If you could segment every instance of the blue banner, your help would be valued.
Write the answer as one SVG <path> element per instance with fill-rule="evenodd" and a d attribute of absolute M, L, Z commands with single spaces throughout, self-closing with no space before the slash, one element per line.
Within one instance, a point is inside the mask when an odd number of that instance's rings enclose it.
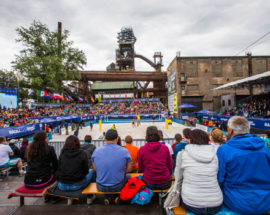
<path fill-rule="evenodd" d="M 267 130 L 269 130 L 270 128 L 270 119 L 258 118 L 247 118 L 247 119 L 250 123 L 250 127 L 254 129 Z M 204 119 L 207 120 L 217 121 L 220 123 L 224 122 L 228 122 L 228 120 L 233 116 L 221 115 L 215 115 L 201 114 L 197 114 L 197 117 L 202 119 L 203 121 Z M 189 116 L 190 115 L 181 114 L 180 117 L 183 120 L 187 120 Z"/>
<path fill-rule="evenodd" d="M 12 138 L 16 138 L 24 136 L 33 134 L 38 131 L 43 130 L 44 130 L 44 124 L 40 123 L 36 124 L 35 124 L 23 126 L 13 127 L 0 129 L 0 136 L 2 136 Z"/>

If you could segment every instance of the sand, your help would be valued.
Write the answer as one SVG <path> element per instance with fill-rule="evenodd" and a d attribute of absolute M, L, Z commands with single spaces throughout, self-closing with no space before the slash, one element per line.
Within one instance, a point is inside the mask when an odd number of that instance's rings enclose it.
<path fill-rule="evenodd" d="M 131 135 L 134 139 L 145 139 L 146 129 L 149 126 L 153 126 L 153 125 L 158 127 L 158 129 L 162 130 L 164 138 L 174 138 L 175 133 L 179 133 L 182 134 L 182 130 L 187 127 L 185 126 L 180 124 L 174 123 L 173 122 L 173 126 L 169 125 L 169 129 L 165 129 L 165 123 L 163 122 L 154 122 L 156 123 L 148 122 L 142 122 L 140 126 L 138 127 L 133 128 L 131 123 L 104 123 L 102 125 L 102 131 L 99 131 L 99 127 L 98 123 L 93 125 L 93 129 L 91 132 L 90 127 L 91 126 L 83 127 L 83 128 L 79 130 L 79 140 L 83 140 L 85 135 L 91 135 L 93 139 L 94 140 L 101 139 L 102 137 L 103 132 L 105 132 L 109 129 L 112 128 L 113 124 L 115 124 L 116 128 L 121 139 L 124 139 L 127 135 Z M 65 141 L 65 140 L 68 135 L 64 135 L 54 134 L 53 137 L 54 138 L 50 141 Z M 73 131 L 70 133 L 72 134 L 75 132 Z"/>

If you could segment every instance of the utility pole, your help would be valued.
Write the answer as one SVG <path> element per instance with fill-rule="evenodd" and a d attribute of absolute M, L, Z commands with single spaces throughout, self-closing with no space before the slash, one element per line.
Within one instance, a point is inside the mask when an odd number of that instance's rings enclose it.
<path fill-rule="evenodd" d="M 252 64 L 252 56 L 250 52 L 247 53 L 248 61 L 248 75 L 249 77 L 253 75 Z M 253 99 L 253 88 L 252 84 L 248 83 L 250 98 L 250 103 L 252 103 Z"/>
<path fill-rule="evenodd" d="M 62 45 L 61 47 L 62 43 L 62 23 L 60 22 L 58 22 L 58 34 L 57 38 L 58 42 L 58 57 L 62 58 L 61 57 L 61 51 Z"/>

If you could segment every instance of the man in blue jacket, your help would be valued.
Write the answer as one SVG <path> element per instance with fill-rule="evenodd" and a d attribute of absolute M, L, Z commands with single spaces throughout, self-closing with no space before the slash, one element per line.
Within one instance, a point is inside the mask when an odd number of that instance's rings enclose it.
<path fill-rule="evenodd" d="M 244 117 L 234 116 L 228 122 L 228 137 L 231 138 L 228 142 L 220 147 L 217 152 L 219 163 L 218 180 L 224 195 L 224 204 L 232 210 L 241 214 L 253 214 L 251 215 L 267 213 L 270 209 L 270 155 L 265 146 L 263 139 L 249 133 L 250 127 L 249 122 Z"/>

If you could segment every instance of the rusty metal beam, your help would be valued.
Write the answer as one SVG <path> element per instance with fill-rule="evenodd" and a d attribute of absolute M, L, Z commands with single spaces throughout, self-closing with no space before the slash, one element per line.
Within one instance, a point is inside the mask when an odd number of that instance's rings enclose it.
<path fill-rule="evenodd" d="M 88 71 L 82 71 L 81 74 L 82 80 L 97 81 L 166 81 L 167 79 L 167 74 L 163 72 L 140 72 L 124 73 L 104 72 L 98 72 L 92 71 L 94 72 Z"/>

